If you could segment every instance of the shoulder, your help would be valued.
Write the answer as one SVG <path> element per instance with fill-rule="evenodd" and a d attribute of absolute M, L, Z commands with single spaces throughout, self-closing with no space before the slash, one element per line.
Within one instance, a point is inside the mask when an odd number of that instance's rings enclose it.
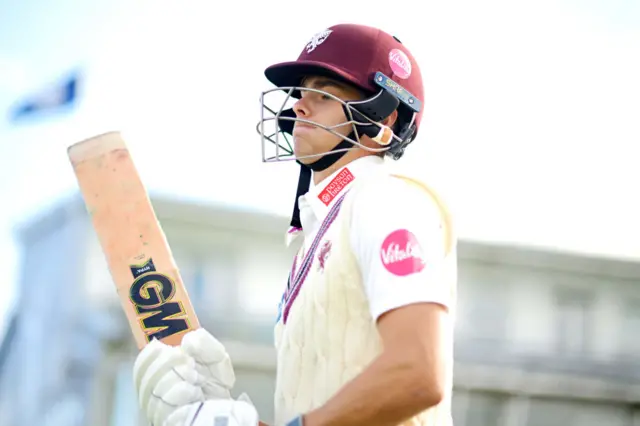
<path fill-rule="evenodd" d="M 395 174 L 382 174 L 359 184 L 353 195 L 351 213 L 350 217 L 353 240 L 369 240 L 376 243 L 385 238 L 391 233 L 407 230 L 414 234 L 423 236 L 435 241 L 444 241 L 445 252 L 449 252 L 455 244 L 455 235 L 453 221 L 447 204 L 439 192 L 424 181 L 411 176 Z"/>
<path fill-rule="evenodd" d="M 401 217 L 418 216 L 421 222 L 428 222 L 432 221 L 439 222 L 450 216 L 448 204 L 438 190 L 421 179 L 409 175 L 388 173 L 384 173 L 371 178 L 361 184 L 354 192 L 352 202 L 356 214 L 365 214 L 379 217 L 385 214 L 393 214 Z"/>

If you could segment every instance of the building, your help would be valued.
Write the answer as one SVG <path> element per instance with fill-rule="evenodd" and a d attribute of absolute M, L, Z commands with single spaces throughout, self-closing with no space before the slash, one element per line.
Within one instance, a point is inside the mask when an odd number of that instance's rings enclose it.
<path fill-rule="evenodd" d="M 485 246 L 462 243 L 460 249 L 460 317 L 456 339 L 456 417 L 459 424 L 467 426 L 493 425 L 506 426 L 607 426 L 640 425 L 639 411 L 635 407 L 640 397 L 639 344 L 633 336 L 640 328 L 640 264 L 615 260 L 584 257 L 530 250 L 525 248 Z"/>
<path fill-rule="evenodd" d="M 457 426 L 639 426 L 640 418 L 636 406 L 640 401 L 640 343 L 633 337 L 640 328 L 640 264 L 541 251 L 518 247 L 501 247 L 462 241 L 460 245 L 460 314 L 457 326 L 454 414 Z M 76 195 L 32 222 L 19 233 L 23 248 L 19 309 L 13 318 L 0 351 L 0 426 L 136 426 L 146 424 L 139 414 L 130 377 L 136 350 L 101 252 L 80 198 Z M 201 322 L 227 345 L 237 372 L 237 393 L 248 392 L 265 421 L 273 419 L 272 403 L 275 358 L 271 332 L 277 306 L 293 253 L 282 244 L 286 218 L 237 209 L 231 206 L 195 204 L 156 195 L 152 199 Z"/>

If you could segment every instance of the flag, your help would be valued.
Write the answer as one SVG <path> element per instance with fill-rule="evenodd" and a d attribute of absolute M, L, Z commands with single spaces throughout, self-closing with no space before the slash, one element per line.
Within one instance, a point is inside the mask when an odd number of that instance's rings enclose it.
<path fill-rule="evenodd" d="M 76 106 L 78 95 L 78 88 L 80 77 L 79 72 L 72 72 L 51 84 L 45 86 L 40 90 L 17 101 L 15 105 L 10 112 L 10 120 L 15 121 L 27 118 L 46 116 L 48 114 L 67 110 Z"/>

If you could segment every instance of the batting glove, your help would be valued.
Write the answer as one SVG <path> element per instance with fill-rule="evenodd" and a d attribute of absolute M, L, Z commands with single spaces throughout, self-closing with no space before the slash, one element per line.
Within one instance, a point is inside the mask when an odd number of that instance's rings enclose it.
<path fill-rule="evenodd" d="M 180 421 L 187 418 L 195 404 L 214 399 L 231 400 L 230 391 L 235 381 L 234 371 L 229 357 L 223 345 L 204 329 L 198 329 L 185 335 L 181 346 L 173 347 L 156 340 L 151 341 L 139 354 L 135 360 L 133 372 L 139 405 L 152 425 L 181 425 Z"/>

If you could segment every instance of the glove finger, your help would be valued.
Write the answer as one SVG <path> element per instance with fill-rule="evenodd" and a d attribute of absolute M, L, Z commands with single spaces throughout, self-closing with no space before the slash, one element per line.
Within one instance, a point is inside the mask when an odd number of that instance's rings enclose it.
<path fill-rule="evenodd" d="M 207 331 L 201 328 L 188 333 L 183 337 L 181 345 L 185 353 L 194 358 L 200 366 L 199 371 L 213 381 L 229 389 L 231 389 L 235 383 L 235 375 L 230 358 L 223 344 Z"/>
<path fill-rule="evenodd" d="M 133 366 L 134 380 L 134 385 L 137 392 L 139 393 L 140 389 L 140 385 L 142 378 L 151 364 L 156 360 L 159 355 L 166 346 L 164 343 L 154 339 L 142 349 L 136 358 Z"/>
<path fill-rule="evenodd" d="M 199 398 L 189 402 L 199 401 L 203 393 L 198 383 L 198 375 L 192 365 L 183 364 L 175 367 L 161 377 L 156 386 L 152 390 L 153 396 L 167 400 L 166 399 L 166 395 L 174 388 L 181 386 L 187 386 L 198 390 Z M 195 364 L 195 360 L 188 358 L 191 364 Z"/>
<path fill-rule="evenodd" d="M 187 357 L 185 363 L 177 365 L 173 369 L 173 371 L 177 377 L 181 380 L 192 384 L 198 386 L 202 385 L 202 376 L 198 372 L 196 368 L 196 363 L 193 358 Z"/>
<path fill-rule="evenodd" d="M 229 390 L 233 388 L 235 383 L 235 375 L 230 357 L 223 362 L 214 364 L 203 364 L 197 360 L 196 368 L 200 374 L 207 378 L 207 381 Z"/>
<path fill-rule="evenodd" d="M 179 382 L 162 394 L 154 394 L 146 412 L 147 418 L 152 420 L 152 425 L 162 425 L 172 413 L 181 407 L 188 406 L 196 402 L 200 402 L 204 400 L 204 396 L 200 388 L 186 382 Z"/>
<path fill-rule="evenodd" d="M 204 394 L 205 394 L 206 399 L 230 399 L 231 395 L 230 391 L 224 386 L 209 381 L 201 386 Z"/>
<path fill-rule="evenodd" d="M 159 352 L 157 357 L 149 366 L 144 373 L 140 381 L 139 402 L 142 407 L 148 404 L 149 398 L 159 382 L 167 373 L 171 373 L 174 367 L 189 363 L 189 358 L 181 352 L 179 347 L 174 347 L 166 346 L 163 350 Z"/>
<path fill-rule="evenodd" d="M 194 418 L 195 414 L 200 407 L 201 403 L 195 403 L 189 405 L 180 407 L 171 413 L 166 419 L 163 426 L 178 426 L 191 425 L 194 423 L 187 420 Z"/>
<path fill-rule="evenodd" d="M 182 347 L 185 352 L 197 360 L 205 364 L 209 364 L 222 361 L 228 356 L 226 349 L 223 344 L 204 328 L 199 328 L 184 335 L 181 344 Z"/>

